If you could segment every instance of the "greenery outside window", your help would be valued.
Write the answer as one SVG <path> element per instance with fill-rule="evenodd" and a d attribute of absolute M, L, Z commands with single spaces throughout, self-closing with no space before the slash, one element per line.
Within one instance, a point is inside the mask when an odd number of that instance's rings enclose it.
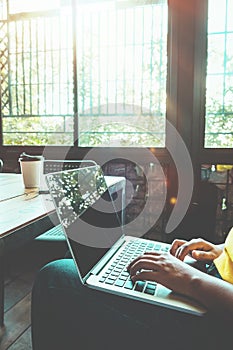
<path fill-rule="evenodd" d="M 81 147 L 116 146 L 137 147 L 165 147 L 166 92 L 167 72 L 167 44 L 168 6 L 166 0 L 143 1 L 93 1 L 89 2 L 61 0 L 48 2 L 42 1 L 34 7 L 27 1 L 1 0 L 1 14 L 0 29 L 1 45 L 0 50 L 3 58 L 1 62 L 1 85 L 2 97 L 1 101 L 3 145 L 77 145 Z"/>
<path fill-rule="evenodd" d="M 205 128 L 205 142 L 204 144 L 206 148 L 233 148 L 233 0 L 208 0 L 208 60 L 207 69 L 206 92 L 206 105 Z"/>

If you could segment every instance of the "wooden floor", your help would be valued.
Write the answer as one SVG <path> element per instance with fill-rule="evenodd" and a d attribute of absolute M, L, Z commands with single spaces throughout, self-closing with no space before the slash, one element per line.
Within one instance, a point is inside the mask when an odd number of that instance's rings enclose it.
<path fill-rule="evenodd" d="M 36 274 L 42 266 L 48 262 L 64 256 L 66 249 L 65 243 L 61 244 L 56 242 L 49 242 L 43 243 L 35 241 L 33 243 L 9 255 L 5 260 L 5 294 L 4 317 L 4 327 L 0 331 L 0 350 L 32 350 L 31 337 L 31 319 L 30 315 L 31 311 L 31 293 L 32 287 Z"/>

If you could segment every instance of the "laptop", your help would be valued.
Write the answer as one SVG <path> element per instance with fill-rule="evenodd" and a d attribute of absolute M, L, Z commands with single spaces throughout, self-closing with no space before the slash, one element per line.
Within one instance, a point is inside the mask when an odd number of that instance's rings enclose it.
<path fill-rule="evenodd" d="M 43 167 L 40 178 L 40 186 L 39 191 L 41 194 L 45 194 L 49 192 L 45 177 L 46 174 L 60 171 L 67 170 L 75 169 L 80 167 L 84 167 L 96 165 L 96 162 L 92 160 L 61 160 L 55 159 L 57 160 L 51 159 L 44 159 L 43 162 Z"/>
<path fill-rule="evenodd" d="M 169 289 L 157 283 L 148 281 L 140 281 L 134 284 L 132 282 L 126 268 L 130 261 L 147 251 L 161 252 L 170 250 L 170 245 L 165 243 L 131 236 L 124 234 L 120 218 L 122 208 L 117 207 L 108 189 L 104 175 L 99 165 L 57 172 L 46 175 L 46 181 L 51 195 L 71 253 L 76 265 L 81 282 L 88 287 L 129 298 L 191 314 L 201 316 L 207 311 L 195 301 L 184 296 L 173 292 Z"/>

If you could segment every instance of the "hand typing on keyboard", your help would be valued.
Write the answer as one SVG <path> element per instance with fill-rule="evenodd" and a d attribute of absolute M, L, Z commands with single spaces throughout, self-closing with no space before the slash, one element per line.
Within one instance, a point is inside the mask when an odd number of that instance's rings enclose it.
<path fill-rule="evenodd" d="M 121 252 L 110 265 L 100 277 L 99 282 L 110 285 L 115 286 L 119 288 L 123 288 L 152 295 L 155 295 L 157 283 L 153 282 L 138 281 L 137 283 L 133 283 L 127 270 L 127 267 L 132 260 L 137 257 L 142 255 L 147 251 L 159 251 L 161 250 L 166 251 L 169 249 L 168 246 L 150 242 L 146 242 L 139 240 L 132 240 L 127 243 L 124 248 Z"/>
<path fill-rule="evenodd" d="M 156 252 L 148 252 L 136 258 L 128 265 L 127 269 L 130 274 L 132 282 L 134 283 L 138 281 L 153 281 L 159 283 L 172 290 L 178 293 L 188 295 L 192 295 L 192 281 L 194 275 L 203 274 L 202 272 L 187 264 L 167 252 L 158 253 Z"/>

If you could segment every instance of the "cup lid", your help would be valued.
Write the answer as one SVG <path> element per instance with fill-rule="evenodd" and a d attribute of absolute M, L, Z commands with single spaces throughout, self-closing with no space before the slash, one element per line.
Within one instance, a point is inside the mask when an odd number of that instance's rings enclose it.
<path fill-rule="evenodd" d="M 19 157 L 19 161 L 39 161 L 43 159 L 43 156 L 30 155 L 25 153 L 24 151 L 23 153 L 21 153 Z"/>

